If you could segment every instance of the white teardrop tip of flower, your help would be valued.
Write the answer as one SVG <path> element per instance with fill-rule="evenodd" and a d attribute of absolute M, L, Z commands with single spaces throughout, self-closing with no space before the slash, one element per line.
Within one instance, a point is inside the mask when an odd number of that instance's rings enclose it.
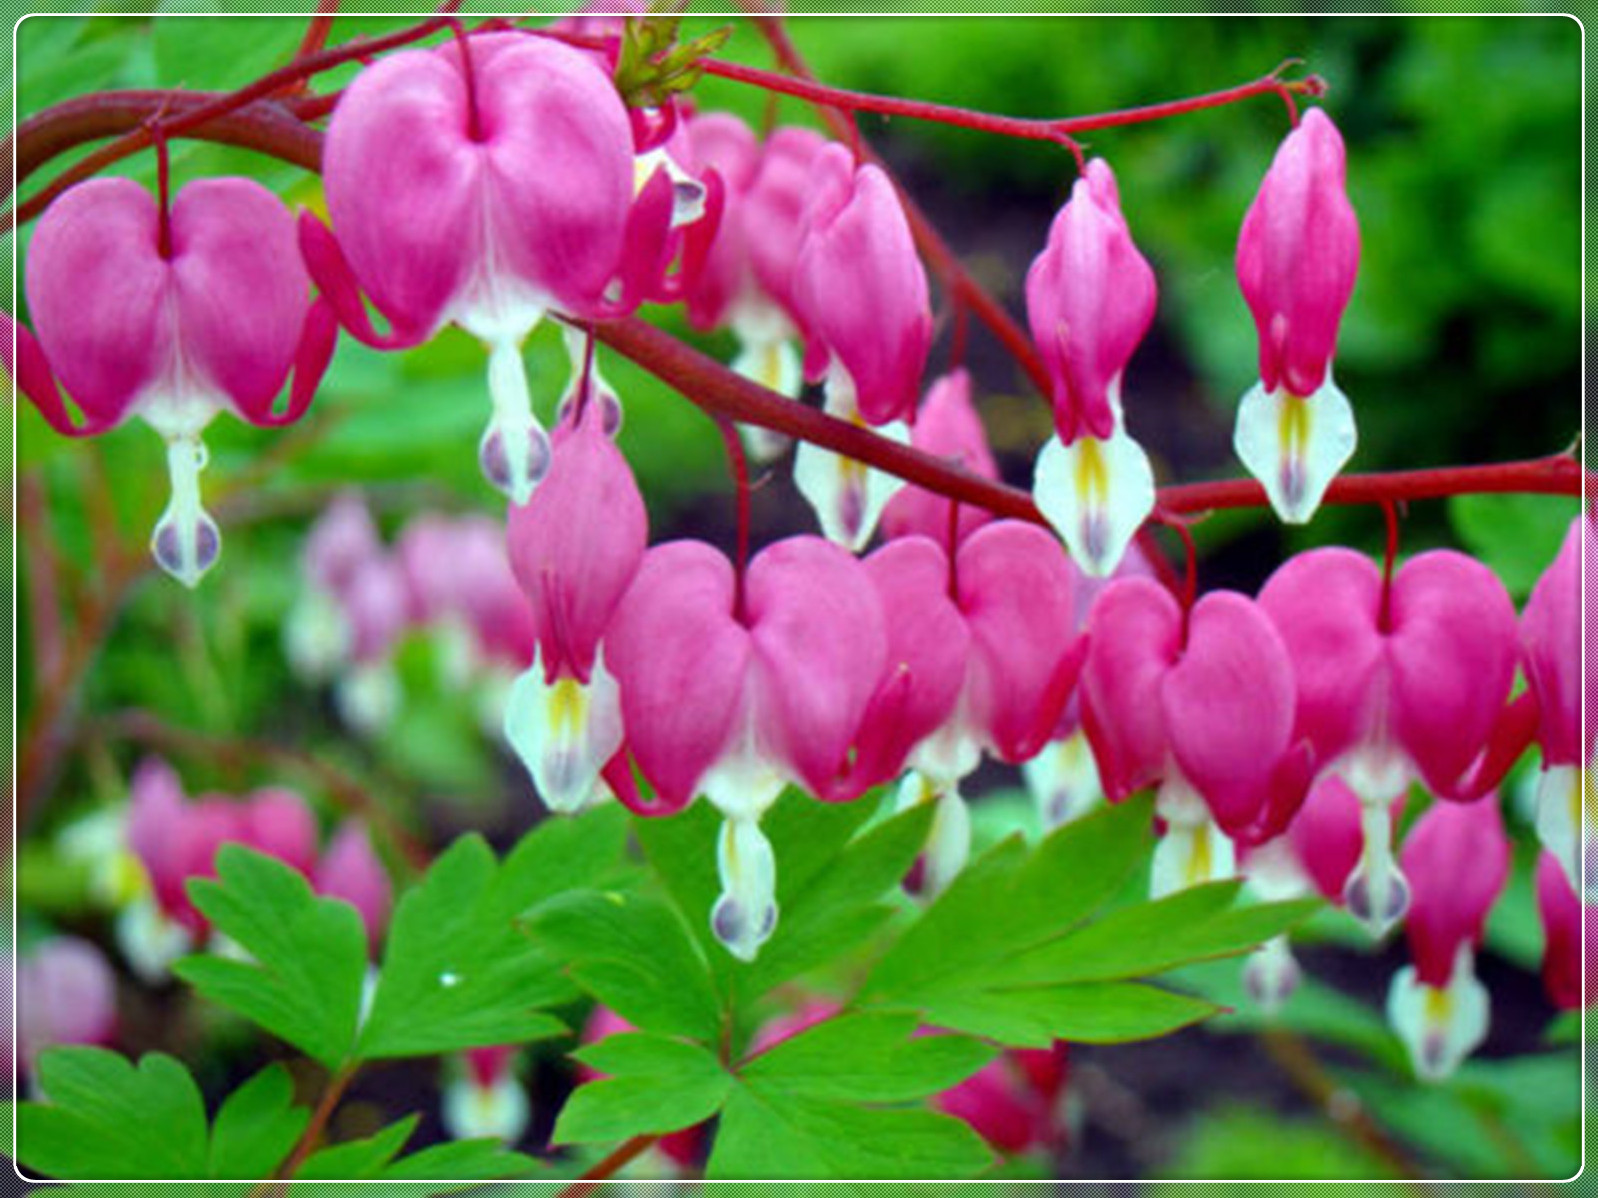
<path fill-rule="evenodd" d="M 1035 467 L 1033 492 L 1034 502 L 1067 545 L 1074 560 L 1083 571 L 1097 577 L 1109 576 L 1120 562 L 1133 536 L 1153 510 L 1156 494 L 1151 466 L 1143 450 L 1119 424 L 1107 441 L 1083 435 L 1068 446 L 1052 436 L 1039 453 Z"/>
<path fill-rule="evenodd" d="M 772 846 L 756 820 L 742 818 L 727 818 L 723 823 L 718 843 L 718 869 L 723 891 L 712 908 L 710 922 L 713 933 L 732 955 L 745 962 L 755 961 L 760 948 L 773 933 L 777 924 L 778 910 L 775 896 L 776 868 Z"/>
<path fill-rule="evenodd" d="M 1231 878 L 1237 875 L 1235 845 L 1213 822 L 1206 802 L 1174 768 L 1158 789 L 1155 812 L 1166 823 L 1166 831 L 1155 847 L 1151 872 L 1150 897 L 1156 899 L 1210 882 Z"/>
<path fill-rule="evenodd" d="M 1586 850 L 1584 903 L 1598 903 L 1598 813 L 1593 788 L 1593 771 L 1565 765 L 1544 768 L 1538 780 L 1535 825 L 1540 842 L 1561 864 L 1573 889 L 1582 894 L 1583 846 Z"/>
<path fill-rule="evenodd" d="M 395 668 L 390 660 L 360 662 L 340 678 L 334 687 L 334 703 L 341 717 L 353 730 L 364 736 L 375 736 L 391 725 L 402 703 L 403 693 Z"/>
<path fill-rule="evenodd" d="M 458 1079 L 445 1087 L 442 1097 L 441 1115 L 445 1129 L 452 1138 L 459 1140 L 492 1139 L 507 1143 L 518 1142 L 528 1126 L 531 1110 L 526 1092 L 513 1074 L 508 1072 L 488 1086 L 479 1086 L 469 1077 Z"/>
<path fill-rule="evenodd" d="M 573 813 L 587 805 L 595 794 L 602 769 L 621 747 L 623 732 L 618 684 L 605 668 L 601 649 L 586 686 L 567 676 L 548 684 L 539 658 L 512 684 L 505 708 L 504 735 L 527 769 L 543 802 L 552 812 Z"/>
<path fill-rule="evenodd" d="M 1243 972 L 1244 987 L 1251 999 L 1266 1015 L 1273 1015 L 1285 1005 L 1297 988 L 1301 979 L 1301 970 L 1291 951 L 1287 937 L 1279 936 L 1267 941 L 1251 954 L 1245 964 Z"/>
<path fill-rule="evenodd" d="M 1312 519 L 1333 479 L 1352 456 L 1358 440 L 1351 405 L 1328 373 L 1323 386 L 1310 396 L 1300 398 L 1280 389 L 1270 392 L 1258 383 L 1241 400 L 1234 435 L 1234 448 L 1240 460 L 1264 488 L 1274 510 L 1284 523 L 1303 524 Z"/>
<path fill-rule="evenodd" d="M 1381 939 L 1406 916 L 1410 903 L 1410 888 L 1395 859 L 1392 849 L 1392 818 L 1386 803 L 1364 803 L 1362 807 L 1362 824 L 1364 839 L 1361 857 L 1345 884 L 1343 896 L 1344 905 L 1355 918 L 1365 925 L 1372 939 Z"/>
<path fill-rule="evenodd" d="M 552 453 L 549 438 L 533 414 L 524 364 L 518 341 L 505 337 L 490 343 L 488 382 L 493 411 L 479 444 L 479 465 L 486 480 L 515 504 L 525 504 L 549 469 Z"/>
<path fill-rule="evenodd" d="M 731 365 L 734 372 L 788 398 L 795 398 L 803 386 L 800 359 L 791 339 L 779 334 L 774 336 L 745 341 Z M 786 435 L 756 425 L 740 424 L 739 429 L 747 453 L 756 463 L 767 463 L 779 457 L 792 442 Z"/>
<path fill-rule="evenodd" d="M 199 476 L 207 461 L 207 450 L 197 437 L 180 437 L 167 441 L 167 460 L 171 492 L 169 502 L 152 535 L 151 554 L 164 571 L 188 587 L 194 587 L 220 556 L 221 540 L 218 528 L 203 508 L 200 497 Z"/>
<path fill-rule="evenodd" d="M 150 895 L 145 894 L 131 901 L 117 916 L 114 932 L 118 946 L 136 976 L 147 985 L 159 985 L 170 979 L 172 962 L 192 951 L 195 946 L 191 934 L 180 924 L 166 918 Z"/>
<path fill-rule="evenodd" d="M 869 542 L 885 507 L 903 485 L 902 480 L 868 467 L 862 463 L 806 442 L 800 445 L 795 455 L 794 476 L 795 484 L 815 512 L 824 537 L 856 553 L 861 552 Z M 909 444 L 909 429 L 901 422 L 892 422 L 875 430 L 878 434 L 903 444 Z"/>
<path fill-rule="evenodd" d="M 1448 1078 L 1485 1039 L 1490 1025 L 1490 1002 L 1487 990 L 1474 974 L 1472 950 L 1468 944 L 1460 946 L 1447 986 L 1439 988 L 1420 983 L 1414 966 L 1405 966 L 1394 978 L 1387 1005 L 1388 1022 L 1408 1050 L 1414 1071 L 1421 1080 L 1433 1082 Z"/>
<path fill-rule="evenodd" d="M 1102 787 L 1096 764 L 1084 733 L 1079 729 L 1066 738 L 1050 741 L 1037 755 L 1022 765 L 1022 774 L 1046 832 L 1085 816 L 1103 803 Z"/>

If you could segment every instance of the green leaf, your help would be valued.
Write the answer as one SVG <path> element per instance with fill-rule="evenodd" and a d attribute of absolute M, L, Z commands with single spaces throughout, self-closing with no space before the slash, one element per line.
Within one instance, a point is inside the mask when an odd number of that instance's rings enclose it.
<path fill-rule="evenodd" d="M 1005 840 L 971 864 L 874 967 L 862 990 L 869 997 L 901 996 L 982 978 L 994 963 L 1015 952 L 1059 936 L 1118 891 L 1150 843 L 1151 798 L 1138 796 L 1054 831 L 1030 856 L 1018 837 Z"/>
<path fill-rule="evenodd" d="M 1323 906 L 1318 898 L 1227 909 L 1238 894 L 1241 882 L 1225 881 L 1194 887 L 1155 901 L 1126 908 L 1063 938 L 1021 953 L 993 969 L 988 984 L 995 986 L 1110 980 L 1154 975 L 1177 965 L 1243 953 L 1284 932 Z"/>
<path fill-rule="evenodd" d="M 207 1177 L 207 1122 L 201 1094 L 183 1065 L 162 1053 L 145 1055 L 136 1066 L 116 1053 L 96 1048 L 74 1047 L 49 1050 L 39 1057 L 39 1084 L 49 1101 L 16 1106 L 16 1139 L 19 1161 L 28 1169 L 61 1180 L 141 1179 L 193 1180 Z"/>
<path fill-rule="evenodd" d="M 924 1005 L 925 1016 L 935 1024 L 1015 1046 L 1045 1048 L 1058 1039 L 1086 1043 L 1121 1043 L 1164 1036 L 1218 1013 L 1222 1009 L 1207 1001 L 1139 983 L 1114 982 L 990 990 L 977 989 L 931 995 Z"/>
<path fill-rule="evenodd" d="M 419 1120 L 419 1116 L 409 1116 L 369 1137 L 320 1149 L 307 1158 L 295 1173 L 294 1181 L 321 1182 L 345 1180 L 358 1181 L 376 1178 L 399 1153 L 412 1134 Z M 291 1187 L 291 1191 L 314 1195 L 318 1191 L 310 1187 Z"/>
<path fill-rule="evenodd" d="M 619 804 L 605 804 L 573 817 L 553 817 L 544 820 L 518 843 L 501 865 L 499 885 L 502 906 L 517 918 L 542 901 L 571 890 L 596 889 L 612 879 L 625 850 L 628 830 L 628 812 Z"/>
<path fill-rule="evenodd" d="M 992 1164 L 992 1154 L 978 1135 L 964 1122 L 943 1114 L 914 1109 L 881 1109 L 790 1094 L 770 1085 L 752 1083 L 735 1089 L 723 1112 L 706 1173 L 711 1180 L 752 1179 L 870 1180 L 875 1179 L 953 1179 L 973 1177 Z"/>
<path fill-rule="evenodd" d="M 167 15 L 153 22 L 151 27 L 157 70 L 163 82 L 197 90 L 226 89 L 238 86 L 240 79 L 249 79 L 287 63 L 304 33 L 304 22 L 263 17 L 230 17 L 222 20 L 210 15 L 179 16 Z"/>
<path fill-rule="evenodd" d="M 507 1150 L 495 1140 L 473 1140 L 439 1144 L 402 1158 L 382 1168 L 373 1179 L 384 1184 L 375 1191 L 391 1198 L 421 1198 L 479 1188 L 480 1182 L 535 1178 L 546 1168 L 533 1158 Z"/>
<path fill-rule="evenodd" d="M 813 1098 L 872 1103 L 909 1102 L 948 1089 L 975 1073 L 992 1059 L 996 1050 L 961 1035 L 915 1035 L 920 1022 L 912 1015 L 855 1014 L 825 1020 L 757 1055 L 739 1072 L 747 1082 Z"/>
<path fill-rule="evenodd" d="M 447 1053 L 473 1047 L 522 1042 L 560 1033 L 564 1025 L 538 1008 L 568 1000 L 573 995 L 554 962 L 520 934 L 514 922 L 521 900 L 537 889 L 524 867 L 536 857 L 531 848 L 516 872 L 502 871 L 484 840 L 474 835 L 460 838 L 397 905 L 371 1010 L 361 1033 L 358 1050 L 363 1058 L 375 1059 Z"/>
<path fill-rule="evenodd" d="M 617 1034 L 575 1055 L 607 1078 L 582 1085 L 574 1092 L 559 1116 L 552 1139 L 555 1144 L 608 1142 L 626 1139 L 639 1134 L 665 1133 L 692 1126 L 717 1113 L 734 1083 L 712 1053 L 698 1045 L 644 1033 Z"/>
<path fill-rule="evenodd" d="M 216 858 L 218 880 L 195 879 L 188 884 L 190 898 L 216 928 L 247 951 L 255 959 L 248 963 L 212 956 L 189 957 L 178 962 L 173 971 L 207 997 L 234 1010 L 332 1068 L 341 1065 L 350 1054 L 359 1017 L 367 954 L 365 934 L 357 912 L 345 902 L 317 897 L 304 877 L 286 864 L 238 845 L 225 845 Z"/>
<path fill-rule="evenodd" d="M 212 1129 L 208 1169 L 212 1178 L 235 1180 L 262 1180 L 270 1177 L 289 1155 L 310 1118 L 305 1108 L 292 1106 L 293 1085 L 286 1068 L 274 1064 L 261 1071 L 227 1098 L 218 1113 Z"/>
<path fill-rule="evenodd" d="M 1452 497 L 1448 502 L 1449 518 L 1466 549 L 1494 570 L 1514 599 L 1526 597 L 1558 552 L 1570 524 L 1579 511 L 1579 503 L 1573 498 L 1531 495 L 1470 495 Z"/>
<path fill-rule="evenodd" d="M 528 919 L 528 931 L 555 958 L 569 962 L 568 973 L 584 990 L 639 1029 L 709 1042 L 717 1040 L 722 1024 L 722 1007 L 705 958 L 675 913 L 659 901 L 644 896 L 614 892 L 582 892 L 562 895 L 534 909 Z"/>
<path fill-rule="evenodd" d="M 893 908 L 881 900 L 895 891 L 924 845 L 935 807 L 924 804 L 895 816 L 838 847 L 828 837 L 792 838 L 814 852 L 820 846 L 813 869 L 791 868 L 787 858 L 779 857 L 779 921 L 773 937 L 763 947 L 756 961 L 738 971 L 740 993 L 752 999 L 809 970 L 837 959 L 866 940 L 891 917 Z"/>

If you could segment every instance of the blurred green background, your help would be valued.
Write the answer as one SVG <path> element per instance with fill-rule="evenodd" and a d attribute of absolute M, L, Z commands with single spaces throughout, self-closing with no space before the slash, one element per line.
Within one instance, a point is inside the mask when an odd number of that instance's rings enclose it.
<path fill-rule="evenodd" d="M 1078 115 L 1242 84 L 1295 57 L 1331 86 L 1325 104 L 1347 138 L 1349 186 L 1363 229 L 1363 260 L 1335 367 L 1360 421 L 1357 471 L 1487 462 L 1561 451 L 1581 429 L 1581 28 L 1567 17 L 794 18 L 793 38 L 826 81 L 1028 117 Z M 99 717 L 133 705 L 212 737 L 266 736 L 295 744 L 361 779 L 395 814 L 441 838 L 464 826 L 524 828 L 538 809 L 527 785 L 437 679 L 428 645 L 408 644 L 399 656 L 408 704 L 392 730 L 368 744 L 340 730 L 326 696 L 295 682 L 284 663 L 279 627 L 299 585 L 297 557 L 307 525 L 342 485 L 362 486 L 389 535 L 419 510 L 502 511 L 477 472 L 474 447 L 487 412 L 481 349 L 453 331 L 411 354 L 381 355 L 345 341 L 309 418 L 287 434 L 262 433 L 225 418 L 212 425 L 206 488 L 224 525 L 224 559 L 194 594 L 148 574 L 133 584 L 67 715 L 60 752 L 23 858 L 24 898 L 35 918 L 80 919 L 81 895 L 44 836 L 65 817 L 120 798 L 137 750 L 104 730 Z M 1131 231 L 1159 275 L 1158 324 L 1126 375 L 1127 420 L 1166 483 L 1240 474 L 1228 448 L 1234 403 L 1255 377 L 1254 330 L 1236 286 L 1231 261 L 1240 219 L 1288 125 L 1280 102 L 1264 99 L 1087 138 L 1116 169 Z M 865 117 L 860 124 L 971 267 L 1019 319 L 1023 276 L 1074 176 L 1064 151 L 951 128 Z M 19 27 L 17 69 L 5 82 L 22 116 L 96 89 L 166 86 L 233 88 L 287 60 L 304 31 L 303 18 L 31 17 Z M 25 407 L 18 412 L 20 476 L 37 485 L 66 573 L 90 584 L 102 570 L 104 517 L 90 500 L 102 480 L 117 539 L 139 546 L 166 501 L 163 459 L 157 437 L 133 423 L 89 447 L 59 439 Z M 622 441 L 650 506 L 653 539 L 697 534 L 731 547 L 732 497 L 715 428 L 698 410 L 626 363 L 601 354 L 601 366 L 627 405 Z M 1449 542 L 1484 556 L 1520 601 L 1553 554 L 1576 505 L 1565 499 L 1476 498 L 1413 505 L 1406 518 L 1405 552 Z M 1162 1144 L 1167 1176 L 1240 1175 L 1262 1135 L 1280 1136 L 1272 1176 L 1381 1173 L 1322 1124 L 1282 1131 L 1249 1103 L 1219 1093 L 1222 1109 L 1179 1144 Z M 1326 508 L 1308 529 L 1285 531 L 1262 513 L 1231 513 L 1200 524 L 1201 584 L 1255 587 L 1290 550 L 1331 541 L 1378 547 L 1380 512 Z M 1412 1137 L 1456 1175 L 1492 1173 L 1479 1120 L 1501 1121 L 1511 1090 L 1548 1081 L 1482 1068 L 1411 1117 Z M 1028 487 L 1031 460 L 1050 427 L 1049 411 L 992 341 L 974 326 L 969 353 L 984 416 L 1009 481 Z M 318 203 L 317 183 L 302 172 L 244 152 L 179 142 L 173 158 L 177 180 L 218 172 L 250 172 L 296 203 Z M 1535 966 L 1536 932 L 1525 885 L 1494 933 L 1524 1017 L 1542 1017 L 1526 972 Z M 732 107 L 758 128 L 772 120 L 814 122 L 802 104 L 710 79 L 697 92 L 704 108 Z M 1550 1171 L 1571 1152 L 1568 1093 L 1527 1114 L 1519 1149 Z M 810 526 L 782 463 L 756 495 L 757 537 Z M 527 347 L 535 399 L 549 417 L 567 372 L 556 331 L 545 327 Z M 180 763 L 192 790 L 265 781 L 233 763 L 195 758 Z M 1356 1045 L 1384 1031 L 1330 998 L 1309 1012 Z M 38 662 L 23 648 L 17 695 L 25 735 L 37 713 Z M 771 59 L 756 31 L 740 23 L 727 54 L 764 67 Z M 332 40 L 398 27 L 392 18 L 338 19 Z M 1402 1126 L 1407 1099 L 1376 1089 L 1365 1098 Z M 153 184 L 154 160 L 146 153 L 118 168 Z M 20 645 L 33 643 L 35 615 L 23 600 Z M 948 363 L 947 335 L 935 349 L 928 378 Z M 23 186 L 23 196 L 72 159 L 66 157 Z M 729 358 L 730 337 L 699 342 Z M 319 80 L 326 89 L 348 81 L 350 68 Z M 1537 1029 L 1518 1029 L 1513 1045 L 1536 1043 Z M 19 595 L 37 579 L 24 557 Z M 694 18 L 690 34 L 727 22 Z"/>

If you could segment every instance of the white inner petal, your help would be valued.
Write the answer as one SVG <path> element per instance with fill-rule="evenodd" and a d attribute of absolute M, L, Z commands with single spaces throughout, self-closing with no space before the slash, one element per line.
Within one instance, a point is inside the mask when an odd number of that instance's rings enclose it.
<path fill-rule="evenodd" d="M 1021 766 L 1023 778 L 1038 810 L 1044 829 L 1051 830 L 1080 818 L 1103 804 L 1103 791 L 1096 764 L 1084 733 L 1079 728 L 1066 738 L 1051 741 L 1033 758 Z"/>
<path fill-rule="evenodd" d="M 601 647 L 586 686 L 568 675 L 547 683 L 540 658 L 512 684 L 505 708 L 504 731 L 507 740 L 528 770 L 541 799 L 552 812 L 571 813 L 582 809 L 593 797 L 602 769 L 621 747 L 623 731 L 618 684 L 606 668 Z"/>
<path fill-rule="evenodd" d="M 1405 966 L 1395 977 L 1389 995 L 1387 1011 L 1389 1023 L 1408 1050 L 1416 1075 L 1427 1082 L 1447 1078 L 1485 1040 L 1490 1024 L 1490 1002 L 1488 992 L 1474 974 L 1472 947 L 1467 943 L 1459 947 L 1447 986 L 1439 988 L 1420 983 L 1414 966 Z"/>
<path fill-rule="evenodd" d="M 1123 429 L 1118 415 L 1114 433 L 1105 441 L 1084 434 L 1067 447 L 1056 437 L 1050 438 L 1039 453 L 1034 472 L 1033 500 L 1068 546 L 1075 561 L 1088 574 L 1101 577 L 1111 574 L 1124 556 L 1129 543 L 1154 508 L 1156 494 L 1152 470 L 1144 451 Z"/>
<path fill-rule="evenodd" d="M 1329 484 L 1353 454 L 1358 440 L 1351 406 L 1329 373 L 1323 386 L 1311 396 L 1297 397 L 1281 389 L 1269 392 L 1259 383 L 1241 399 L 1234 435 L 1234 450 L 1247 469 L 1261 482 L 1278 517 L 1287 523 L 1306 524 L 1318 508 Z"/>
<path fill-rule="evenodd" d="M 812 507 L 825 537 L 857 553 L 866 547 L 888 502 L 905 484 L 899 479 L 807 442 L 800 445 L 795 456 L 794 481 Z M 857 408 L 854 388 L 846 371 L 834 364 L 827 374 L 825 412 L 865 427 Z M 876 427 L 876 433 L 902 444 L 910 444 L 909 427 L 899 420 Z"/>

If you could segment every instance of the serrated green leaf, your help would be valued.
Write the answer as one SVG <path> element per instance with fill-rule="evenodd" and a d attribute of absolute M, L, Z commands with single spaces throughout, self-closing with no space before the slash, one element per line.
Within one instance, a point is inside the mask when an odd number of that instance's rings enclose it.
<path fill-rule="evenodd" d="M 752 1000 L 800 974 L 840 957 L 868 939 L 891 916 L 892 908 L 880 900 L 896 889 L 924 845 L 934 810 L 930 803 L 896 815 L 838 848 L 831 848 L 815 867 L 784 886 L 782 879 L 789 864 L 779 856 L 779 921 L 773 937 L 762 948 L 757 960 L 735 971 L 741 997 Z M 807 844 L 826 839 L 818 836 Z"/>
<path fill-rule="evenodd" d="M 749 1084 L 736 1088 L 724 1109 L 706 1173 L 711 1180 L 809 1179 L 813 1180 L 956 1179 L 976 1176 L 992 1162 L 992 1153 L 966 1123 L 943 1114 L 914 1109 L 880 1109 L 804 1097 L 762 1085 Z"/>
<path fill-rule="evenodd" d="M 435 1145 L 388 1164 L 377 1173 L 374 1180 L 384 1183 L 376 1191 L 391 1198 L 430 1198 L 434 1195 L 481 1189 L 481 1182 L 537 1178 L 546 1168 L 533 1158 L 508 1150 L 495 1140 L 473 1140 Z"/>
<path fill-rule="evenodd" d="M 539 1009 L 573 996 L 556 963 L 521 935 L 514 922 L 518 904 L 532 882 L 521 874 L 503 876 L 491 850 L 479 836 L 461 837 L 397 905 L 371 1010 L 361 1032 L 358 1051 L 366 1059 L 427 1055 L 542 1038 L 564 1031 L 562 1023 Z"/>
<path fill-rule="evenodd" d="M 1003 986 L 1110 980 L 1150 976 L 1180 965 L 1242 953 L 1285 931 L 1323 906 L 1318 898 L 1229 909 L 1242 883 L 1228 880 L 1196 887 L 1153 901 L 1128 907 L 1065 937 L 1017 955 L 994 967 L 988 975 L 988 985 Z"/>
<path fill-rule="evenodd" d="M 1022 1047 L 1046 1048 L 1057 1039 L 1083 1043 L 1116 1043 L 1158 1038 L 1216 1014 L 1221 1009 L 1210 1002 L 1139 983 L 1114 982 L 1014 989 L 970 990 L 934 995 L 925 1004 L 926 1018 L 938 1025 Z"/>
<path fill-rule="evenodd" d="M 192 901 L 214 926 L 252 955 L 249 963 L 212 956 L 189 957 L 178 962 L 173 971 L 209 998 L 231 1008 L 330 1067 L 338 1067 L 350 1055 L 359 1016 L 367 956 L 366 937 L 359 915 L 345 902 L 317 897 L 303 876 L 280 861 L 235 844 L 224 845 L 216 857 L 218 880 L 196 879 L 188 884 Z"/>
<path fill-rule="evenodd" d="M 227 1098 L 218 1112 L 212 1129 L 209 1156 L 209 1175 L 214 1178 L 232 1180 L 261 1180 L 270 1178 L 294 1148 L 309 1119 L 309 1111 L 292 1105 L 294 1084 L 282 1065 L 272 1065 L 261 1071 Z"/>
<path fill-rule="evenodd" d="M 401 1150 L 415 1130 L 420 1117 L 412 1115 L 386 1127 L 371 1137 L 323 1148 L 315 1152 L 304 1161 L 294 1175 L 294 1180 L 303 1182 L 358 1181 L 376 1178 Z M 291 1186 L 291 1193 L 309 1195 L 319 1192 L 315 1187 Z"/>
<path fill-rule="evenodd" d="M 1060 936 L 1115 893 L 1150 844 L 1151 799 L 1138 796 L 1058 829 L 1029 855 L 1018 837 L 1007 838 L 970 865 L 874 967 L 861 991 L 867 997 L 901 997 L 933 988 L 956 989 L 964 978 L 979 984 L 995 963 L 1016 952 Z"/>
<path fill-rule="evenodd" d="M 722 1006 L 705 959 L 676 914 L 659 901 L 644 896 L 612 892 L 581 892 L 560 896 L 535 909 L 527 921 L 528 933 L 556 959 L 567 961 L 570 976 L 593 997 L 642 1030 L 712 1042 L 720 1035 Z"/>
<path fill-rule="evenodd" d="M 207 1123 L 202 1097 L 185 1067 L 162 1053 L 145 1055 L 136 1066 L 119 1055 L 96 1047 L 55 1048 L 40 1055 L 39 1084 L 48 1101 L 21 1103 L 15 1108 L 18 1158 L 24 1167 L 58 1180 L 149 1179 L 196 1180 L 207 1176 Z"/>
<path fill-rule="evenodd" d="M 719 1110 L 734 1082 L 712 1053 L 698 1045 L 644 1033 L 628 1033 L 612 1036 L 575 1055 L 607 1077 L 581 1086 L 572 1094 L 557 1121 L 552 1142 L 562 1144 L 617 1141 L 641 1134 L 666 1133 L 689 1127 L 711 1117 Z"/>
<path fill-rule="evenodd" d="M 628 827 L 628 812 L 620 804 L 605 804 L 573 817 L 546 818 L 517 844 L 502 862 L 497 890 L 504 910 L 513 917 L 519 917 L 538 903 L 571 890 L 599 888 L 611 880 L 625 849 Z"/>
<path fill-rule="evenodd" d="M 752 1084 L 764 1085 L 813 1098 L 868 1103 L 909 1102 L 948 1089 L 969 1077 L 992 1059 L 996 1050 L 964 1036 L 943 1034 L 916 1036 L 919 1022 L 914 1016 L 883 1014 L 855 1014 L 827 1019 L 759 1054 L 740 1070 L 740 1076 Z"/>

